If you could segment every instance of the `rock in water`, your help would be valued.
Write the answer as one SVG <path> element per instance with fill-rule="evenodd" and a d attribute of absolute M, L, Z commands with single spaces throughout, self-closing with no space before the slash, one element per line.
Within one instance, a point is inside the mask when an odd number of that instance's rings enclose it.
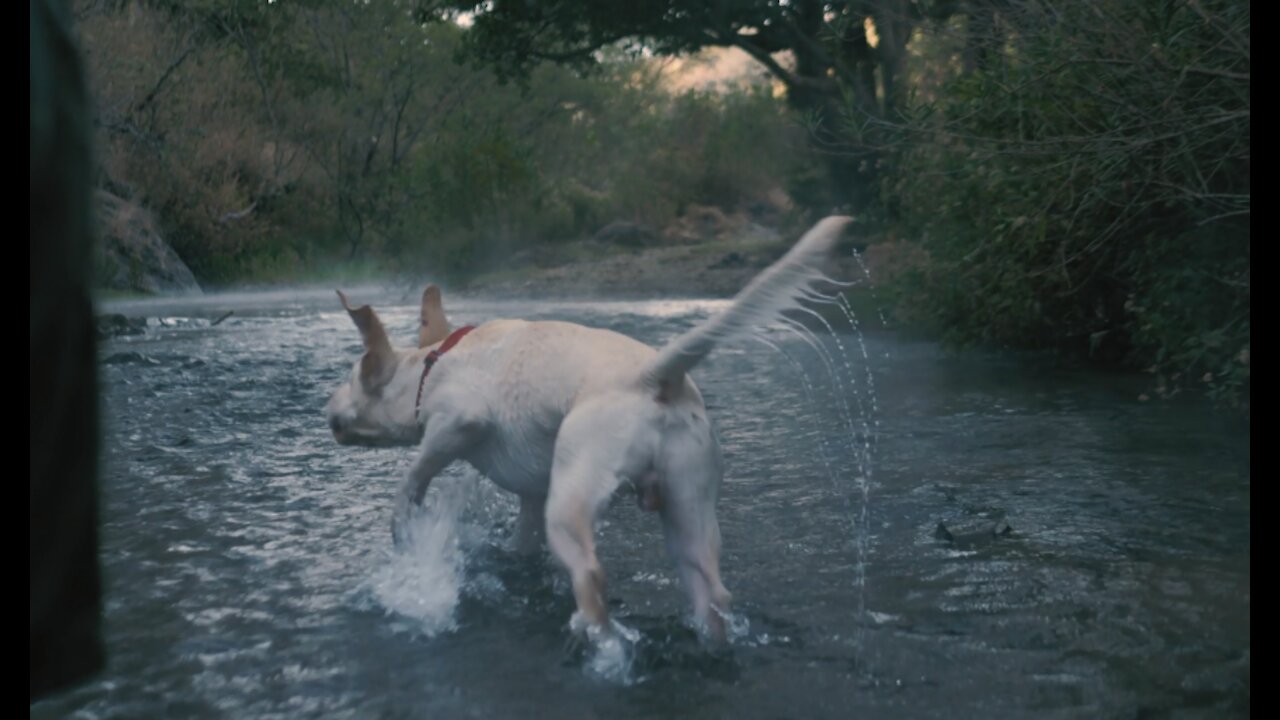
<path fill-rule="evenodd" d="M 1009 524 L 1003 520 L 977 530 L 959 532 L 954 532 L 947 528 L 943 522 L 939 522 L 935 528 L 934 537 L 938 540 L 949 543 L 958 548 L 965 549 L 973 549 L 987 544 L 995 540 L 1012 535 L 1013 531 Z"/>

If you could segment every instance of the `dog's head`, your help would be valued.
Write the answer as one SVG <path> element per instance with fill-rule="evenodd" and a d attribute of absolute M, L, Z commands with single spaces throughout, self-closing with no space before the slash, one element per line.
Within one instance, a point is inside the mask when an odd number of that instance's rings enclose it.
<path fill-rule="evenodd" d="M 416 392 L 419 363 L 412 362 L 414 353 L 394 349 L 378 316 L 368 304 L 353 309 L 344 294 L 338 290 L 339 298 L 361 334 L 365 351 L 355 363 L 349 378 L 332 396 L 326 406 L 326 416 L 336 441 L 344 445 L 379 446 L 414 445 L 421 439 L 422 429 L 415 416 Z M 432 285 L 423 294 L 419 335 L 419 348 L 440 342 L 451 330 L 443 313 L 439 289 Z"/>

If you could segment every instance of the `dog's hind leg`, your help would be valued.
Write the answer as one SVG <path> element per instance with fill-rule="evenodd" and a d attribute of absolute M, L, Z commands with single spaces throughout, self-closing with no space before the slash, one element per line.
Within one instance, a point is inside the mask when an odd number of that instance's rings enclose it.
<path fill-rule="evenodd" d="M 554 555 L 570 573 L 577 607 L 583 618 L 597 631 L 609 630 L 605 588 L 605 575 L 595 553 L 594 527 L 597 514 L 625 478 L 636 477 L 648 471 L 658 434 L 642 432 L 648 426 L 625 404 L 611 398 L 602 402 L 576 409 L 568 415 L 561 426 L 557 440 L 546 510 L 547 541 Z"/>
<path fill-rule="evenodd" d="M 698 511 L 690 512 L 686 506 L 673 502 L 663 507 L 664 531 L 668 553 L 675 564 L 691 603 L 695 620 L 714 642 L 723 642 L 726 638 L 725 616 L 730 610 L 731 595 L 722 583 L 719 570 L 720 536 L 718 525 L 714 515 L 704 516 Z"/>
<path fill-rule="evenodd" d="M 722 472 L 718 445 L 707 428 L 695 428 L 688 433 L 666 435 L 663 443 L 661 468 L 663 500 L 660 511 L 668 553 L 675 564 L 691 603 L 695 619 L 714 641 L 723 642 L 727 636 L 723 616 L 729 612 L 731 596 L 722 583 L 719 568 L 721 540 L 715 509 Z"/>
<path fill-rule="evenodd" d="M 421 503 L 433 478 L 482 438 L 486 423 L 475 414 L 453 411 L 433 412 L 428 421 L 420 447 L 420 453 L 400 485 L 392 520 L 393 541 L 398 549 L 406 547 L 409 537 L 409 518 L 412 508 Z"/>
<path fill-rule="evenodd" d="M 594 628 L 603 629 L 608 628 L 605 576 L 595 553 L 594 528 L 596 516 L 620 482 L 609 466 L 588 456 L 579 456 L 569 463 L 561 463 L 558 458 L 553 468 L 551 488 L 546 507 L 546 537 L 553 554 L 570 573 L 576 604 L 583 618 Z"/>

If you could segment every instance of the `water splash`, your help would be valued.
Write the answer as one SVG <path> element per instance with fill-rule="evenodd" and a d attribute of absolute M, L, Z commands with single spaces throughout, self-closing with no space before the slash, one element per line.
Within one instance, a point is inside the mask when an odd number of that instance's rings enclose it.
<path fill-rule="evenodd" d="M 834 351 L 803 323 L 792 318 L 782 317 L 784 327 L 805 342 L 819 357 L 840 400 L 836 407 L 842 423 L 847 431 L 847 439 L 858 469 L 854 478 L 860 502 L 855 510 L 852 495 L 845 495 L 852 512 L 857 514 L 851 518 L 854 549 L 856 555 L 854 584 L 857 590 L 857 616 L 859 620 L 853 641 L 855 651 L 861 653 L 866 615 L 866 584 L 869 549 L 869 507 L 875 437 L 879 430 L 878 405 L 866 342 L 856 314 L 842 291 L 828 296 L 813 289 L 804 292 L 805 300 L 839 309 L 856 341 L 862 361 L 864 376 L 861 387 L 850 359 L 853 355 L 845 345 L 839 333 L 826 316 L 808 307 L 800 307 L 800 311 L 825 329 L 835 347 Z M 812 381 L 800 365 L 802 385 L 810 402 L 816 402 Z M 824 437 L 820 443 L 829 475 L 834 485 L 838 485 L 834 469 L 825 459 L 829 452 Z M 800 363 L 776 346 L 765 342 L 785 356 L 794 366 Z M 856 407 L 856 415 L 849 401 L 851 395 Z"/>
<path fill-rule="evenodd" d="M 638 681 L 635 671 L 637 647 L 642 635 L 636 630 L 625 626 L 615 618 L 610 618 L 608 629 L 590 624 L 580 612 L 574 612 L 569 623 L 570 632 L 579 637 L 585 637 L 588 647 L 584 670 L 588 676 L 605 682 L 624 685 L 632 685 Z"/>
<path fill-rule="evenodd" d="M 839 294 L 839 305 L 851 324 L 860 349 L 864 367 L 867 393 L 870 406 L 872 427 L 868 428 L 866 423 L 867 413 L 863 413 L 863 424 L 862 471 L 857 479 L 861 498 L 861 506 L 859 524 L 863 531 L 857 535 L 859 564 L 857 571 L 860 586 L 858 615 L 861 619 L 866 617 L 865 593 L 866 577 L 866 561 L 869 551 L 869 536 L 868 532 L 870 492 L 873 468 L 872 459 L 880 428 L 880 416 L 869 353 L 856 314 L 844 294 Z M 858 624 L 854 643 L 861 649 L 863 637 L 863 623 Z M 884 317 L 876 302 L 881 321 L 884 327 Z M 855 252 L 861 265 L 861 257 Z"/>
<path fill-rule="evenodd" d="M 882 327 L 888 327 L 888 323 L 883 311 L 883 306 L 880 302 L 875 290 L 875 284 L 869 269 L 864 260 L 862 254 L 856 248 L 852 250 L 852 255 L 862 271 L 867 281 L 867 288 L 871 295 L 874 307 L 875 307 Z M 843 292 L 840 297 L 844 299 Z M 845 302 L 847 306 L 847 300 Z"/>
<path fill-rule="evenodd" d="M 745 614 L 722 610 L 712 604 L 711 609 L 723 620 L 725 629 L 725 640 L 732 645 L 749 641 L 750 631 L 750 622 Z"/>
<path fill-rule="evenodd" d="M 872 481 L 874 448 L 880 427 L 879 410 L 871 364 L 863 332 L 855 311 L 844 293 L 827 297 L 813 292 L 810 299 L 839 308 L 848 322 L 858 345 L 864 371 L 865 402 L 862 390 L 855 394 L 862 428 L 861 447 L 855 447 L 852 441 L 857 439 L 857 434 L 851 434 L 851 446 L 858 458 L 859 471 L 856 482 L 861 499 L 855 539 L 857 556 L 856 581 L 858 588 L 858 615 L 860 622 L 855 633 L 854 644 L 860 650 L 863 646 L 863 635 L 867 616 L 865 591 L 869 550 L 869 514 L 870 490 Z M 875 296 L 870 275 L 860 256 L 855 251 L 855 255 L 865 274 L 883 327 L 886 319 Z M 848 373 L 852 376 L 853 371 L 848 362 L 849 355 L 834 334 Z"/>
<path fill-rule="evenodd" d="M 414 511 L 410 518 L 409 545 L 402 551 L 391 553 L 386 564 L 376 570 L 364 586 L 365 594 L 388 613 L 408 622 L 406 627 L 430 637 L 457 629 L 456 611 L 465 577 L 466 549 L 459 516 L 468 503 L 472 483 L 453 478 L 440 478 L 434 483 L 423 507 Z"/>
<path fill-rule="evenodd" d="M 772 349 L 786 359 L 797 372 L 801 382 L 802 389 L 809 404 L 816 407 L 817 401 L 813 385 L 802 363 L 796 359 L 793 355 L 767 339 L 758 335 L 754 339 Z M 833 487 L 838 487 L 838 482 L 834 467 L 834 457 L 828 444 L 826 434 L 819 432 L 817 435 L 824 467 L 829 480 Z"/>

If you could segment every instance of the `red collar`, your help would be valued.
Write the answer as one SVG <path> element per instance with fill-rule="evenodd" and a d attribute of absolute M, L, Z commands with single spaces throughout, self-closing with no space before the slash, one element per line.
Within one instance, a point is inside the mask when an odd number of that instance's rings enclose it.
<path fill-rule="evenodd" d="M 471 324 L 459 328 L 451 333 L 437 349 L 433 350 L 426 355 L 415 402 L 415 419 L 418 417 L 423 389 L 429 372 L 442 355 L 450 350 L 467 334 L 475 328 Z"/>

